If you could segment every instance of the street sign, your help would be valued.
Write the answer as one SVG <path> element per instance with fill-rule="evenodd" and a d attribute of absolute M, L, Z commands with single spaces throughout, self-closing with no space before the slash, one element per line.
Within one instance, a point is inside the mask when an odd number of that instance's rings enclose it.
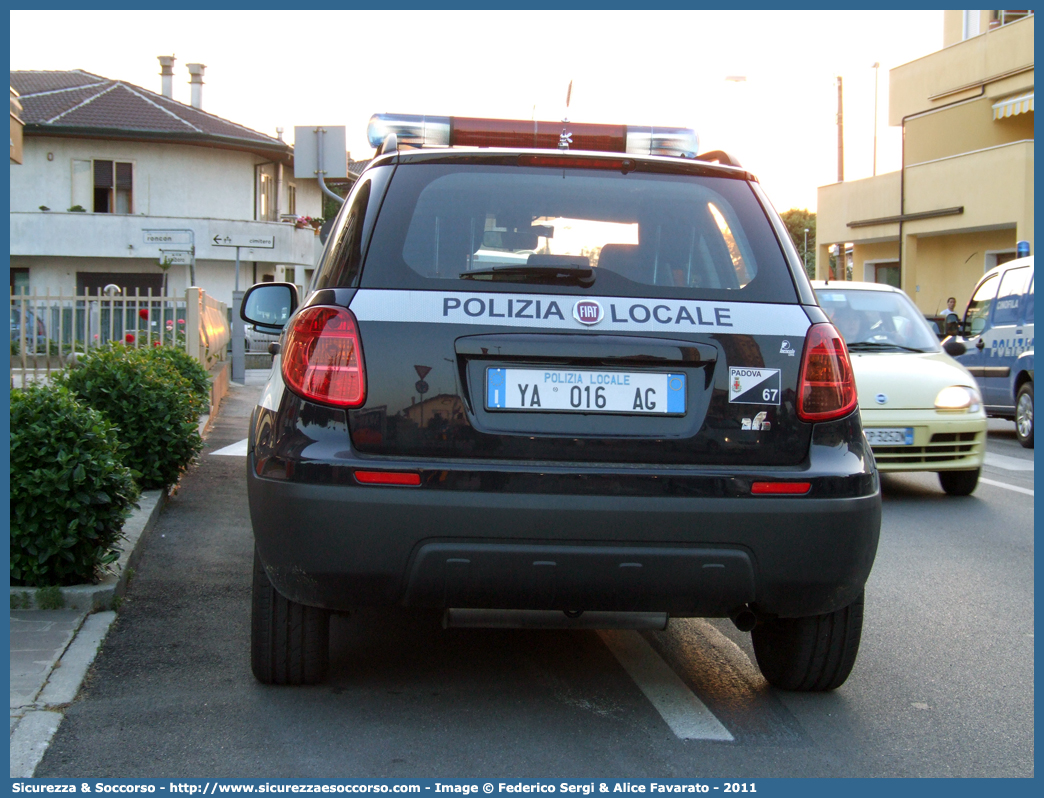
<path fill-rule="evenodd" d="M 270 236 L 258 235 L 222 235 L 218 234 L 213 236 L 211 242 L 214 246 L 233 247 L 256 248 L 274 248 L 274 235 Z"/>
<path fill-rule="evenodd" d="M 191 261 L 191 254 L 189 251 L 173 250 L 161 250 L 161 254 L 158 260 L 159 266 L 168 267 L 174 265 L 190 265 Z"/>
<path fill-rule="evenodd" d="M 427 382 L 423 380 L 419 380 L 415 385 L 415 388 L 419 394 L 423 395 L 425 393 L 429 391 L 429 386 Z"/>
<path fill-rule="evenodd" d="M 346 150 L 346 126 L 313 126 L 295 126 L 294 159 L 294 177 L 316 179 L 317 173 L 321 168 L 325 179 L 348 177 L 347 164 L 348 156 Z M 323 138 L 322 147 L 323 163 L 319 165 L 319 133 L 321 129 Z"/>
<path fill-rule="evenodd" d="M 421 380 L 423 380 L 431 370 L 431 367 L 424 365 L 415 365 L 414 367 L 417 373 Z"/>
<path fill-rule="evenodd" d="M 192 244 L 191 235 L 190 231 L 143 230 L 144 244 Z"/>

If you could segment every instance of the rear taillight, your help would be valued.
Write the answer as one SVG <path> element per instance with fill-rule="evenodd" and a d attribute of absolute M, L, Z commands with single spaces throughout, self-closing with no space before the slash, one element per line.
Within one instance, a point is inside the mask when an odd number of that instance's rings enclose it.
<path fill-rule="evenodd" d="M 315 306 L 300 311 L 291 323 L 282 352 L 282 370 L 284 381 L 294 392 L 307 399 L 341 407 L 358 407 L 364 403 L 366 394 L 365 375 L 360 338 L 356 321 L 351 311 L 341 307 Z"/>
<path fill-rule="evenodd" d="M 811 326 L 806 337 L 798 388 L 797 405 L 798 416 L 805 421 L 825 421 L 845 416 L 857 407 L 856 388 L 848 352 L 842 337 L 830 323 L 819 323 Z"/>

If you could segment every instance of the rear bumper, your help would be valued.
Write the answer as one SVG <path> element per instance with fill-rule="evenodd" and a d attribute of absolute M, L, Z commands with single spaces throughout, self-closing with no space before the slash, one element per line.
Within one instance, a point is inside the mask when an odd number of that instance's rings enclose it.
<path fill-rule="evenodd" d="M 833 611 L 849 604 L 862 590 L 873 564 L 880 529 L 881 499 L 872 460 L 864 451 L 856 417 L 818 429 L 805 467 L 739 475 L 692 470 L 645 474 L 648 484 L 693 485 L 692 490 L 648 490 L 649 495 L 619 495 L 621 486 L 631 486 L 636 476 L 592 467 L 589 474 L 556 474 L 562 467 L 505 465 L 503 470 L 468 471 L 434 464 L 380 463 L 385 468 L 416 468 L 422 472 L 422 485 L 416 488 L 313 483 L 258 477 L 265 464 L 248 457 L 248 488 L 256 545 L 273 585 L 291 601 L 338 610 L 374 605 L 665 612 L 678 616 L 722 617 L 748 603 L 765 615 L 797 617 Z M 749 495 L 750 480 L 811 480 L 810 495 L 779 497 Z M 572 490 L 590 479 L 602 485 L 595 491 Z M 354 461 L 355 467 L 374 469 L 371 459 Z M 351 457 L 339 461 L 350 470 Z"/>
<path fill-rule="evenodd" d="M 251 503 L 257 547 L 271 579 L 281 593 L 300 603 L 340 610 L 369 605 L 644 611 L 666 611 L 676 615 L 723 616 L 747 602 L 766 614 L 801 616 L 832 611 L 850 603 L 863 588 L 875 557 L 880 521 L 880 494 L 847 499 L 671 499 L 442 493 L 435 491 L 274 483 L 251 477 Z"/>

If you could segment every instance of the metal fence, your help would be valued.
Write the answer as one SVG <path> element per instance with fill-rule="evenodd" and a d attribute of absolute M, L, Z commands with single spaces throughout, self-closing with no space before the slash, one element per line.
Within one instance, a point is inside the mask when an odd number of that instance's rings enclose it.
<path fill-rule="evenodd" d="M 154 296 L 151 290 L 130 295 L 125 291 L 78 295 L 23 293 L 10 295 L 11 386 L 25 387 L 30 382 L 46 380 L 53 371 L 63 369 L 72 357 L 118 342 L 134 347 L 149 347 L 163 344 L 181 347 L 208 369 L 217 361 L 225 359 L 230 336 L 226 305 L 213 299 L 198 288 L 189 288 L 184 297 Z"/>

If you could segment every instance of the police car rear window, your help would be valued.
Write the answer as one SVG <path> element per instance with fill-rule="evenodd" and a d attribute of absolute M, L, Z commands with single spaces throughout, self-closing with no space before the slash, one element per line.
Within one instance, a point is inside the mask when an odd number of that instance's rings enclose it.
<path fill-rule="evenodd" d="M 777 239 L 760 203 L 746 181 L 720 177 L 595 170 L 442 163 L 401 165 L 396 169 L 378 217 L 362 275 L 362 288 L 516 291 L 523 282 L 527 291 L 551 293 L 582 290 L 598 295 L 727 298 L 733 300 L 796 302 L 796 294 Z M 569 268 L 589 271 L 590 277 L 577 283 L 566 280 Z"/>

